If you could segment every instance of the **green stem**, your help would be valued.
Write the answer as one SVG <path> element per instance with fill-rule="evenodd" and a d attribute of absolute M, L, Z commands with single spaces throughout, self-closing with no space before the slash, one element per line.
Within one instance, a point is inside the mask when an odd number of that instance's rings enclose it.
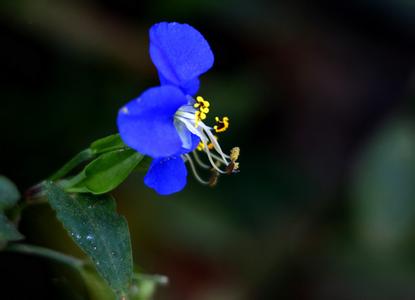
<path fill-rule="evenodd" d="M 6 247 L 5 251 L 7 251 L 25 254 L 38 256 L 48 258 L 72 267 L 76 269 L 80 269 L 85 263 L 81 260 L 76 258 L 56 251 L 49 249 L 37 246 L 26 244 L 11 244 Z"/>
<path fill-rule="evenodd" d="M 94 157 L 94 152 L 90 149 L 88 148 L 80 152 L 50 177 L 48 179 L 52 181 L 54 181 L 63 177 L 66 175 L 76 167 Z"/>
<path fill-rule="evenodd" d="M 47 201 L 43 194 L 38 194 L 35 196 L 27 196 L 23 199 L 26 201 L 21 201 L 16 205 L 8 211 L 8 214 L 10 219 L 16 226 L 17 227 L 20 222 L 20 219 L 22 215 L 22 212 L 27 208 L 36 205 L 45 204 L 48 202 Z"/>

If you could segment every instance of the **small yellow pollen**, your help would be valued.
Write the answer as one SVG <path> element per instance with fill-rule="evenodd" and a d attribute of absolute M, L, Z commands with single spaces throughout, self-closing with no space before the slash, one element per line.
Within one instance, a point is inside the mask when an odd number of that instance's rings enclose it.
<path fill-rule="evenodd" d="M 207 101 L 202 98 L 204 97 L 198 96 L 196 98 L 196 103 L 192 106 L 197 109 L 198 109 L 195 114 L 195 119 L 196 127 L 198 127 L 198 123 L 202 120 L 205 120 L 207 116 L 206 115 L 208 112 L 209 114 L 209 109 L 210 103 Z"/>
<path fill-rule="evenodd" d="M 238 157 L 239 158 L 240 153 L 240 149 L 239 147 L 235 147 L 231 149 L 230 155 L 231 163 L 227 166 L 226 170 L 228 174 L 236 173 L 239 172 L 239 162 L 237 162 Z"/>
<path fill-rule="evenodd" d="M 198 143 L 197 149 L 198 151 L 202 151 L 205 147 L 205 145 L 202 141 Z M 212 142 L 209 142 L 207 146 L 208 149 L 211 150 L 215 147 L 214 146 Z M 213 136 L 217 139 L 218 139 L 217 136 Z"/>
<path fill-rule="evenodd" d="M 198 147 L 197 145 L 197 150 L 200 151 L 202 151 L 204 148 L 204 143 L 203 142 L 199 142 Z"/>
<path fill-rule="evenodd" d="M 229 118 L 225 116 L 221 120 L 219 117 L 215 117 L 215 120 L 217 123 L 218 124 L 213 127 L 215 131 L 216 132 L 222 132 L 226 131 L 229 127 Z"/>
<path fill-rule="evenodd" d="M 240 149 L 239 147 L 235 147 L 231 149 L 230 156 L 231 161 L 236 162 L 238 160 L 240 153 Z"/>

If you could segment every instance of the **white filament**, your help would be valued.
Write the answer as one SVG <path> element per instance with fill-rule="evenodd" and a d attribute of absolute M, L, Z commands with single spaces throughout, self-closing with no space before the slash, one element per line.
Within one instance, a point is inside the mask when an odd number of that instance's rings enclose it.
<path fill-rule="evenodd" d="M 212 128 L 204 124 L 201 120 L 196 122 L 195 115 L 196 111 L 194 107 L 190 105 L 187 105 L 182 107 L 176 112 L 175 119 L 180 122 L 184 124 L 187 129 L 192 133 L 199 137 L 204 145 L 203 149 L 207 155 L 209 161 L 213 168 L 220 173 L 225 174 L 227 173 L 226 170 L 221 170 L 217 165 L 218 161 L 228 166 L 230 162 L 230 157 L 223 152 L 217 140 L 211 132 Z M 209 142 L 211 142 L 218 156 L 211 152 L 208 146 Z M 203 162 L 200 166 L 204 167 Z M 198 158 L 196 161 L 198 162 Z"/>

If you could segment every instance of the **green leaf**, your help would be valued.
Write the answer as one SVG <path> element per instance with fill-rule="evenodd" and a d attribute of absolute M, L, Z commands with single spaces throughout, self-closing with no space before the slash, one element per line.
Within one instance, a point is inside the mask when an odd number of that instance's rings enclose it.
<path fill-rule="evenodd" d="M 111 151 L 116 150 L 127 148 L 127 147 L 123 142 L 119 134 L 114 134 L 100 139 L 94 142 L 90 145 L 90 149 L 94 152 L 92 153 L 98 154 Z"/>
<path fill-rule="evenodd" d="M 0 176 L 0 211 L 4 211 L 4 210 L 12 207 L 16 204 L 20 197 L 20 194 L 16 186 L 7 178 L 1 175 Z"/>
<path fill-rule="evenodd" d="M 120 295 L 126 294 L 132 278 L 133 268 L 130 237 L 128 227 L 125 219 L 116 213 L 115 201 L 108 195 L 97 196 L 89 194 L 69 194 L 64 192 L 61 188 L 50 182 L 46 182 L 45 187 L 46 195 L 50 204 L 55 211 L 58 218 L 78 246 L 90 257 L 99 273 L 108 283 L 115 292 Z"/>
<path fill-rule="evenodd" d="M 128 149 L 124 150 L 117 150 L 105 153 L 101 155 L 86 166 L 82 173 L 77 176 L 74 181 L 74 185 L 71 185 L 71 181 L 65 188 L 67 192 L 90 192 L 94 194 L 103 194 L 112 190 L 122 183 L 137 166 L 143 158 L 144 156 L 132 149 Z"/>

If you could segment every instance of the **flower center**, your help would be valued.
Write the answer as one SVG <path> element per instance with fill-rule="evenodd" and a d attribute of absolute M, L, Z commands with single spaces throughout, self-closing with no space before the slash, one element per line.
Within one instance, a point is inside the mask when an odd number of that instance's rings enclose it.
<path fill-rule="evenodd" d="M 236 147 L 232 149 L 230 155 L 225 154 L 222 150 L 218 142 L 218 137 L 213 134 L 212 131 L 219 133 L 226 131 L 229 127 L 229 117 L 220 118 L 215 116 L 216 125 L 212 127 L 207 126 L 204 122 L 210 109 L 210 102 L 197 95 L 196 99 L 188 96 L 189 103 L 181 107 L 175 114 L 175 122 L 182 124 L 193 134 L 200 138 L 200 142 L 197 147 L 197 151 L 193 151 L 193 156 L 198 166 L 204 169 L 210 169 L 212 173 L 209 181 L 204 181 L 197 173 L 195 164 L 189 154 L 184 154 L 184 159 L 188 161 L 195 176 L 200 182 L 211 185 L 215 185 L 220 174 L 230 174 L 238 172 L 239 164 L 237 161 L 239 154 L 239 148 Z M 199 151 L 204 152 L 209 160 L 210 166 L 201 160 L 197 153 Z"/>

